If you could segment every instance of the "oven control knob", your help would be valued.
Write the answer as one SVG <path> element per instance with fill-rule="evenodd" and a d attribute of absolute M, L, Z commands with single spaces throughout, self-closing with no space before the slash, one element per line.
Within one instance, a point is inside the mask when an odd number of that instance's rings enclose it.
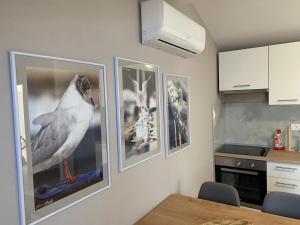
<path fill-rule="evenodd" d="M 253 168 L 255 165 L 255 163 L 251 163 L 250 167 Z"/>
<path fill-rule="evenodd" d="M 237 162 L 237 164 L 235 165 L 240 166 L 241 164 L 241 162 Z"/>

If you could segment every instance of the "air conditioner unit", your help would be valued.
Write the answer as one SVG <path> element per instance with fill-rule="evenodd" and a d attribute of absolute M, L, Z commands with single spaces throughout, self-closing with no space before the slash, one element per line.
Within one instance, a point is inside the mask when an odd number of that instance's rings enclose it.
<path fill-rule="evenodd" d="M 192 56 L 199 54 L 204 50 L 206 37 L 205 29 L 200 25 L 173 7 L 169 4 L 162 0 L 145 0 L 141 2 L 141 8 L 142 44 L 148 45 L 186 58 Z"/>

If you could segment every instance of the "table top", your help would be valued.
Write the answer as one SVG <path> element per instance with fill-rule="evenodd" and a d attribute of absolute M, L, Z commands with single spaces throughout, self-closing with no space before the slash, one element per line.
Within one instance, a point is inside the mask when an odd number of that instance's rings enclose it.
<path fill-rule="evenodd" d="M 273 215 L 250 209 L 237 207 L 193 198 L 177 194 L 171 195 L 150 212 L 139 221 L 135 225 L 212 225 L 216 224 L 223 225 L 300 225 L 300 220 L 297 220 L 279 216 Z"/>

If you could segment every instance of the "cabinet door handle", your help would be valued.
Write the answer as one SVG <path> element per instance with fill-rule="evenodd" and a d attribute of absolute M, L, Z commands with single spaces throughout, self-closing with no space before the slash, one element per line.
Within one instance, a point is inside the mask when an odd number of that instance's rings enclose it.
<path fill-rule="evenodd" d="M 276 182 L 275 185 L 283 186 L 289 188 L 293 188 L 293 189 L 299 186 L 295 184 L 284 183 L 282 182 Z"/>
<path fill-rule="evenodd" d="M 280 99 L 276 101 L 280 102 L 295 102 L 299 100 L 297 99 Z"/>
<path fill-rule="evenodd" d="M 250 87 L 252 85 L 246 84 L 244 85 L 236 85 L 232 86 L 235 88 L 242 87 Z"/>
<path fill-rule="evenodd" d="M 275 169 L 280 170 L 294 172 L 298 170 L 297 168 L 285 167 L 280 166 L 276 166 Z"/>

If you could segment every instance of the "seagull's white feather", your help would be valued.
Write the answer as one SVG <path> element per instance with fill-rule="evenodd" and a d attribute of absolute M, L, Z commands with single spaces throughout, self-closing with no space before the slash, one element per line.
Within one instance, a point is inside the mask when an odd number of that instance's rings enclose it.
<path fill-rule="evenodd" d="M 55 110 L 54 112 L 50 112 L 50 113 L 43 114 L 34 119 L 32 123 L 35 125 L 41 125 L 42 127 L 46 126 L 52 122 L 54 122 L 56 120 L 57 116 Z"/>
<path fill-rule="evenodd" d="M 70 83 L 67 89 L 60 100 L 58 105 L 55 111 L 37 117 L 33 122 L 35 124 L 39 124 L 42 126 L 40 130 L 33 140 L 31 145 L 32 149 L 33 174 L 47 169 L 60 162 L 65 158 L 69 157 L 77 147 L 83 138 L 88 128 L 93 115 L 93 106 L 84 100 L 76 88 L 76 83 L 77 75 Z"/>
<path fill-rule="evenodd" d="M 68 137 L 69 133 L 69 129 L 68 125 L 70 122 L 70 117 L 67 110 L 60 110 L 45 114 L 39 117 L 38 118 L 40 123 L 42 127 L 32 141 L 31 147 L 32 151 L 32 163 L 34 167 L 39 163 L 40 163 L 52 156 L 56 152 L 58 148 L 60 148 Z M 50 123 L 48 118 L 53 118 Z"/>

